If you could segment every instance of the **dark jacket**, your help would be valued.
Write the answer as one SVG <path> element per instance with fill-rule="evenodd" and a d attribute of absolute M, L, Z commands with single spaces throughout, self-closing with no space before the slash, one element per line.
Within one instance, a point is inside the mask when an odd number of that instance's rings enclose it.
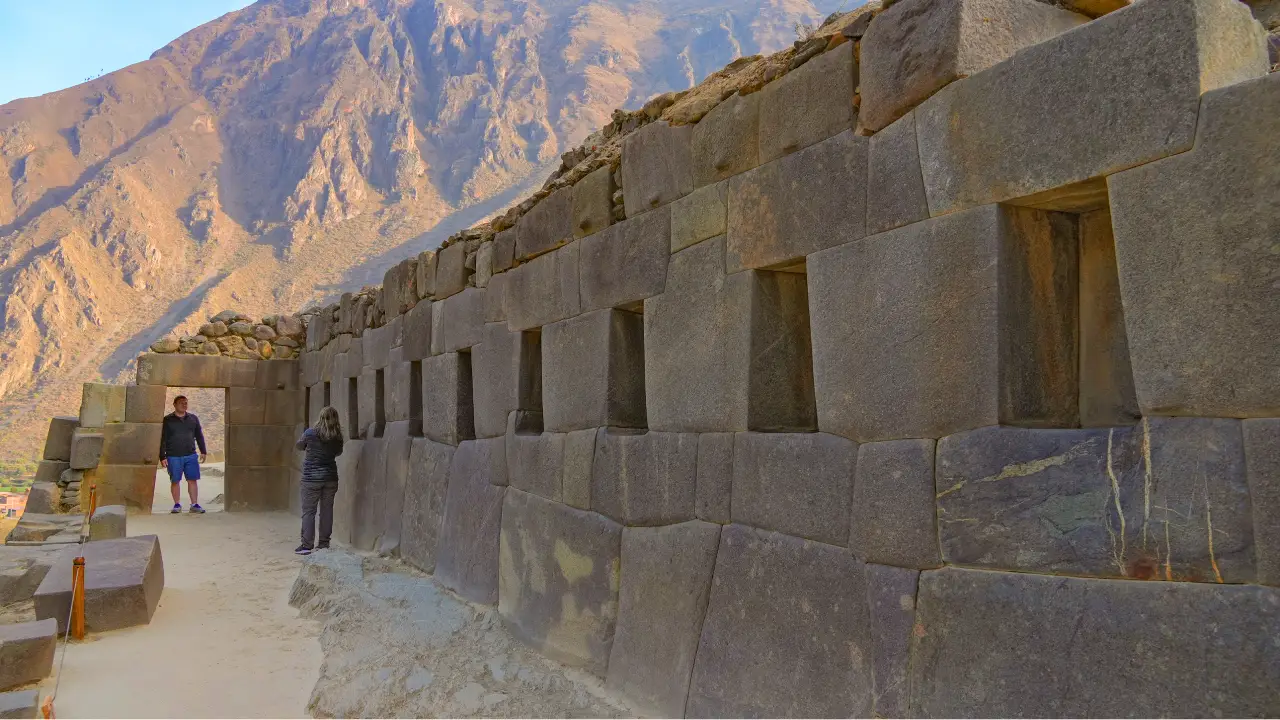
<path fill-rule="evenodd" d="M 197 416 L 191 413 L 187 413 L 181 418 L 171 412 L 163 418 L 160 446 L 160 458 L 181 457 L 196 454 L 196 447 L 198 443 L 200 454 L 207 454 L 206 445 L 201 426 Z"/>
<path fill-rule="evenodd" d="M 296 445 L 297 449 L 306 451 L 302 471 L 302 482 L 336 482 L 338 478 L 336 459 L 343 451 L 344 442 L 341 435 L 327 442 L 321 439 L 313 428 L 306 428 Z"/>

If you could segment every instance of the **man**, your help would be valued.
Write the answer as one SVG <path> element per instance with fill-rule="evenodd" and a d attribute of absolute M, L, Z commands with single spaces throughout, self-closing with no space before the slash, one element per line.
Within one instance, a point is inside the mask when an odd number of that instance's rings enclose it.
<path fill-rule="evenodd" d="M 202 514 L 206 511 L 198 504 L 197 483 L 200 477 L 199 464 L 205 461 L 207 454 L 206 444 L 198 418 L 193 414 L 187 412 L 187 397 L 179 395 L 174 400 L 174 412 L 165 416 L 162 423 L 160 455 L 162 467 L 167 468 L 171 481 L 171 492 L 174 503 L 171 513 L 180 513 L 182 509 L 180 501 L 180 484 L 184 474 L 188 482 L 188 493 L 191 504 L 189 512 Z M 199 447 L 199 455 L 195 454 L 197 443 Z"/>

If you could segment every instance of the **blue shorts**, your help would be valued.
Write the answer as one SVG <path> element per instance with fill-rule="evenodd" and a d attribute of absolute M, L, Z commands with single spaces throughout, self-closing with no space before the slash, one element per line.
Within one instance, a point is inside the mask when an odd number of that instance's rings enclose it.
<path fill-rule="evenodd" d="M 168 464 L 167 469 L 172 483 L 180 483 L 185 473 L 187 481 L 200 480 L 200 469 L 197 454 L 184 456 L 172 456 L 167 458 Z"/>

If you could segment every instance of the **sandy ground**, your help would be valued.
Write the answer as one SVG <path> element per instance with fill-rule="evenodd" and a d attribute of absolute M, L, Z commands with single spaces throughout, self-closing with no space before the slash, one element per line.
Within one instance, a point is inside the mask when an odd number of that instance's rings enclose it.
<path fill-rule="evenodd" d="M 225 462 L 203 464 L 201 468 L 201 478 L 197 484 L 198 493 L 197 500 L 208 513 L 220 512 L 224 509 L 223 502 L 219 499 L 224 493 Z M 160 468 L 157 473 L 152 509 L 153 513 L 162 514 L 169 514 L 173 505 L 170 487 L 171 483 L 166 469 Z M 181 503 L 185 512 L 190 505 L 186 480 L 181 483 Z"/>
<path fill-rule="evenodd" d="M 285 514 L 223 513 L 169 515 L 166 501 L 163 514 L 129 516 L 128 535 L 158 534 L 165 564 L 165 590 L 151 625 L 97 635 L 68 647 L 55 706 L 58 717 L 172 717 L 308 717 L 307 705 L 323 659 L 319 641 L 320 623 L 302 618 L 287 602 L 301 560 L 291 553 L 297 542 L 297 519 Z M 221 481 L 210 477 L 208 491 L 201 482 L 201 498 Z M 47 693 L 52 687 L 52 678 L 41 687 Z"/>

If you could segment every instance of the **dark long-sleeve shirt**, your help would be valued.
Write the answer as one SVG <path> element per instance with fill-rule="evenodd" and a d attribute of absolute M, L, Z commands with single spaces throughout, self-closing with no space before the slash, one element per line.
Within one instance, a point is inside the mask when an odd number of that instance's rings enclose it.
<path fill-rule="evenodd" d="M 206 445 L 199 419 L 193 413 L 186 413 L 181 417 L 171 412 L 163 418 L 160 446 L 160 458 L 181 457 L 196 454 L 196 447 L 198 443 L 200 454 L 207 454 Z"/>
<path fill-rule="evenodd" d="M 342 454 L 344 442 L 340 435 L 329 441 L 322 440 L 313 428 L 307 428 L 296 444 L 297 449 L 306 451 L 302 469 L 302 482 L 334 482 L 338 480 L 336 457 Z"/>

